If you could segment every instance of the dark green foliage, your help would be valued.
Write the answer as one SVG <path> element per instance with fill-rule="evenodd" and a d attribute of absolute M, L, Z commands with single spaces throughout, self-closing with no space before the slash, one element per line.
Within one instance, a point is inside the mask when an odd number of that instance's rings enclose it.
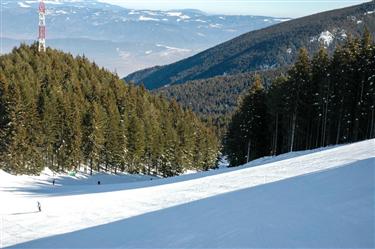
<path fill-rule="evenodd" d="M 178 103 L 187 108 L 190 108 L 205 121 L 210 123 L 209 119 L 211 119 L 213 124 L 216 128 L 216 132 L 220 138 L 224 134 L 231 116 L 238 104 L 239 97 L 246 94 L 248 89 L 251 87 L 255 74 L 261 77 L 264 84 L 266 86 L 271 84 L 271 79 L 279 75 L 287 69 L 272 69 L 274 70 L 261 71 L 253 73 L 249 73 L 227 76 L 220 76 L 208 79 L 202 80 L 191 81 L 184 84 L 172 85 L 173 86 L 158 89 L 154 92 L 161 94 L 169 99 L 176 99 Z"/>
<path fill-rule="evenodd" d="M 249 161 L 252 159 L 267 155 L 268 151 L 266 149 L 268 145 L 267 137 L 268 138 L 266 126 L 267 126 L 267 111 L 265 98 L 266 94 L 263 85 L 259 76 L 258 76 L 247 94 L 243 99 L 238 110 L 236 111 L 228 128 L 227 137 L 225 145 L 228 158 L 232 165 L 239 165 Z"/>
<path fill-rule="evenodd" d="M 370 33 L 375 34 L 375 14 L 366 14 L 374 9 L 374 2 L 369 2 L 354 6 L 321 13 L 296 19 L 266 28 L 250 32 L 202 52 L 196 55 L 166 66 L 155 67 L 136 72 L 126 77 L 126 80 L 144 84 L 149 89 L 154 89 L 159 88 L 168 84 L 182 84 L 192 80 L 205 79 L 217 76 L 226 75 L 232 75 L 236 74 L 286 66 L 293 64 L 298 55 L 298 49 L 305 46 L 309 52 L 316 52 L 319 48 L 321 42 L 319 38 L 322 32 L 328 31 L 333 34 L 334 38 L 332 43 L 328 47 L 329 53 L 333 52 L 336 47 L 344 43 L 345 39 L 342 34 L 350 34 L 358 36 L 363 34 L 365 25 L 369 28 Z"/>
<path fill-rule="evenodd" d="M 362 40 L 349 38 L 347 43 L 336 49 L 331 59 L 323 47 L 310 59 L 306 50 L 301 48 L 297 61 L 290 69 L 286 77 L 277 77 L 266 91 L 259 87 L 260 78 L 256 79 L 248 94 L 244 98 L 239 107 L 232 117 L 225 140 L 225 150 L 232 166 L 243 164 L 248 160 L 269 154 L 273 155 L 296 150 L 305 150 L 327 145 L 354 142 L 375 137 L 375 117 L 374 113 L 375 105 L 375 47 L 370 34 L 366 30 Z"/>
<path fill-rule="evenodd" d="M 87 170 L 124 171 L 135 173 L 146 173 L 167 176 L 177 175 L 188 169 L 205 170 L 216 166 L 216 158 L 218 154 L 218 141 L 211 128 L 206 126 L 189 110 L 182 109 L 176 102 L 169 102 L 164 98 L 150 94 L 144 88 L 124 84 L 118 77 L 89 62 L 85 57 L 76 57 L 48 48 L 46 53 L 38 53 L 36 44 L 30 46 L 22 45 L 11 53 L 0 57 L 0 167 L 11 173 L 20 174 L 37 174 L 46 166 L 57 171 L 77 170 L 81 166 Z M 201 153 L 197 157 L 196 152 Z"/>

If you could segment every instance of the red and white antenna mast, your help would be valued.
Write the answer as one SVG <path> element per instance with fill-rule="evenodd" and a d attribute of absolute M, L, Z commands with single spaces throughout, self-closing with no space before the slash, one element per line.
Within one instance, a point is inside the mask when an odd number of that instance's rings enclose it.
<path fill-rule="evenodd" d="M 45 40 L 46 34 L 45 21 L 45 17 L 46 11 L 45 4 L 43 0 L 40 0 L 39 7 L 39 28 L 38 47 L 38 51 L 41 52 L 45 52 L 46 50 L 46 45 Z"/>

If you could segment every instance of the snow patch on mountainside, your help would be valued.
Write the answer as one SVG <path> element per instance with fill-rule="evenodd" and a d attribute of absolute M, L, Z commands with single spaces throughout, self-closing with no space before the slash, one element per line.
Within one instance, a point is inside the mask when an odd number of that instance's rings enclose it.
<path fill-rule="evenodd" d="M 209 24 L 209 27 L 214 28 L 221 28 L 224 26 L 220 24 Z"/>
<path fill-rule="evenodd" d="M 141 21 L 160 21 L 160 19 L 143 16 L 140 16 L 139 19 Z"/>
<path fill-rule="evenodd" d="M 127 14 L 130 15 L 136 15 L 140 14 L 140 13 L 134 10 L 132 10 Z"/>
<path fill-rule="evenodd" d="M 18 2 L 18 5 L 22 8 L 30 8 L 31 6 L 26 4 L 22 2 Z"/>
<path fill-rule="evenodd" d="M 164 49 L 180 52 L 190 52 L 191 50 L 189 49 L 179 48 L 165 45 L 161 44 L 156 44 L 157 47 L 166 48 Z"/>
<path fill-rule="evenodd" d="M 166 13 L 169 17 L 170 16 L 178 17 L 182 15 L 182 12 L 168 12 Z"/>
<path fill-rule="evenodd" d="M 143 13 L 149 15 L 154 16 L 158 16 L 161 14 L 151 11 L 146 10 L 142 11 Z"/>
<path fill-rule="evenodd" d="M 329 47 L 332 42 L 334 38 L 334 36 L 331 32 L 327 31 L 325 31 L 321 33 L 318 39 L 318 41 L 323 43 L 325 45 L 323 46 Z"/>
<path fill-rule="evenodd" d="M 275 18 L 272 20 L 277 21 L 284 22 L 292 20 L 293 19 L 287 18 Z"/>
<path fill-rule="evenodd" d="M 79 0 L 66 0 L 62 1 L 58 0 L 44 0 L 44 3 L 47 4 L 61 5 L 62 4 L 65 2 L 82 2 Z M 27 0 L 29 1 L 24 1 L 28 4 L 39 3 L 39 0 Z"/>
<path fill-rule="evenodd" d="M 334 28 L 330 31 L 324 31 L 320 33 L 320 34 L 316 36 L 310 37 L 310 43 L 317 42 L 319 42 L 325 46 L 326 48 L 332 45 L 332 43 L 336 40 L 345 40 L 347 37 L 346 30 L 344 29 L 338 28 Z"/>
<path fill-rule="evenodd" d="M 189 19 L 192 17 L 185 15 L 180 15 L 179 18 L 184 19 Z"/>

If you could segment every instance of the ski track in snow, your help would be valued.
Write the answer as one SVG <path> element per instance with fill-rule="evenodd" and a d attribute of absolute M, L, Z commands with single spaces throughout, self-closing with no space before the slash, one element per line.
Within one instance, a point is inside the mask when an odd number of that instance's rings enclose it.
<path fill-rule="evenodd" d="M 48 245 L 38 244 L 38 239 L 71 232 L 120 221 L 132 220 L 138 216 L 182 205 L 207 198 L 248 189 L 260 185 L 308 174 L 321 172 L 348 165 L 365 160 L 369 160 L 370 164 L 375 164 L 375 139 L 353 144 L 302 152 L 295 152 L 274 157 L 263 158 L 237 168 L 223 169 L 166 179 L 131 183 L 104 184 L 99 186 L 93 185 L 78 185 L 54 187 L 49 184 L 38 182 L 40 186 L 35 188 L 36 182 L 26 178 L 10 176 L 4 173 L 0 175 L 0 194 L 1 206 L 0 211 L 2 223 L 1 234 L 1 246 L 13 246 L 30 247 L 34 245 L 32 240 L 35 240 L 35 247 L 48 248 Z M 36 201 L 42 203 L 42 213 L 37 212 Z M 173 246 L 187 246 L 180 238 Z M 224 237 L 230 237 L 232 232 L 228 230 Z M 98 247 L 98 244 L 90 244 L 86 247 Z M 136 242 L 128 242 L 134 246 L 140 246 Z M 218 242 L 206 245 L 216 247 Z M 184 237 L 185 242 L 189 244 L 189 237 Z M 31 241 L 31 244 L 19 244 Z M 112 247 L 108 244 L 101 247 Z M 267 241 L 266 237 L 259 240 Z M 180 213 L 181 219 L 185 213 Z M 137 229 L 141 231 L 143 227 L 138 227 Z M 113 247 L 120 247 L 117 243 Z"/>

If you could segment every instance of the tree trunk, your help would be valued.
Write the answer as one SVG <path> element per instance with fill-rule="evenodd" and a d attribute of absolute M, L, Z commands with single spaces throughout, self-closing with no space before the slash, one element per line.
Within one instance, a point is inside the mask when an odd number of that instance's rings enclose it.
<path fill-rule="evenodd" d="M 51 158 L 52 167 L 54 168 L 54 153 L 52 153 Z"/>
<path fill-rule="evenodd" d="M 277 112 L 276 116 L 276 120 L 275 135 L 274 144 L 273 151 L 273 155 L 276 156 L 277 154 L 278 137 L 278 123 L 279 115 Z"/>
<path fill-rule="evenodd" d="M 305 150 L 308 150 L 310 148 L 311 140 L 310 141 L 311 137 L 310 135 L 311 133 L 311 124 L 309 121 L 308 127 L 306 132 L 305 143 Z"/>
<path fill-rule="evenodd" d="M 93 162 L 91 157 L 90 159 L 90 175 L 94 174 L 93 173 Z"/>
<path fill-rule="evenodd" d="M 321 134 L 319 134 L 320 130 L 321 130 L 320 128 L 321 122 L 321 118 L 319 117 L 317 124 L 316 122 L 317 127 L 316 132 L 316 139 L 314 147 L 317 148 L 319 145 L 319 139 L 321 138 Z"/>
<path fill-rule="evenodd" d="M 292 152 L 294 147 L 295 132 L 296 122 L 296 112 L 293 113 L 292 122 L 292 131 L 291 135 L 290 148 L 290 152 Z"/>
<path fill-rule="evenodd" d="M 353 142 L 358 141 L 359 134 L 359 130 L 361 114 L 361 110 L 363 98 L 364 84 L 364 80 L 361 81 L 361 85 L 359 101 L 357 101 L 357 105 L 355 111 L 354 121 L 353 136 Z"/>
<path fill-rule="evenodd" d="M 339 142 L 340 134 L 341 130 L 340 132 L 341 128 L 341 122 L 343 110 L 343 107 L 344 99 L 341 100 L 341 105 L 339 113 L 338 124 L 336 136 L 336 146 Z"/>
<path fill-rule="evenodd" d="M 325 147 L 326 145 L 326 135 L 327 123 L 328 107 L 328 100 L 327 98 L 327 103 L 325 105 L 324 115 L 323 119 L 322 132 L 321 142 L 321 146 Z"/>
<path fill-rule="evenodd" d="M 250 139 L 248 143 L 247 154 L 247 164 L 250 160 L 250 151 L 251 145 L 251 141 Z"/>
<path fill-rule="evenodd" d="M 374 112 L 374 108 L 372 108 L 371 117 L 371 122 L 369 137 L 370 139 L 374 137 L 375 137 L 374 130 L 374 121 L 375 123 L 374 117 L 375 119 L 374 115 L 375 117 Z"/>
<path fill-rule="evenodd" d="M 336 136 L 336 146 L 339 142 L 340 135 L 341 123 L 341 116 L 338 121 L 339 123 L 338 124 Z"/>
<path fill-rule="evenodd" d="M 329 100 L 330 90 L 330 80 L 329 82 L 327 92 L 326 98 L 326 102 L 324 108 L 324 114 L 323 118 L 322 131 L 321 144 L 324 148 L 326 145 L 326 131 L 327 127 L 328 113 Z"/>

